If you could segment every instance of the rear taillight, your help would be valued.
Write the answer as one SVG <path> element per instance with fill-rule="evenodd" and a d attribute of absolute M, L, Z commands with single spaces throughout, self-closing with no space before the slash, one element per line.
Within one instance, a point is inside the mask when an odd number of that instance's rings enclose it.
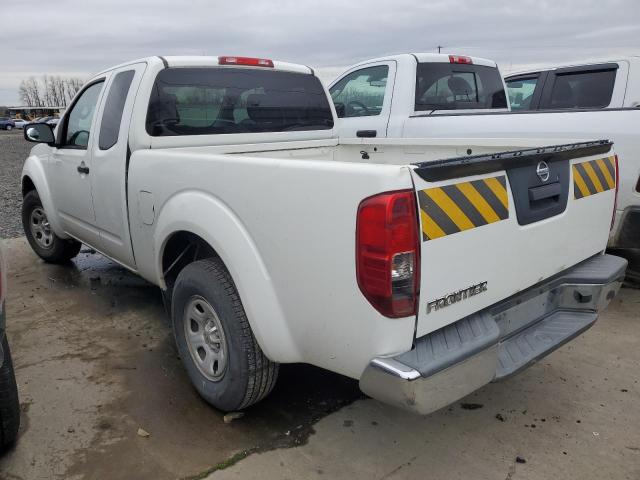
<path fill-rule="evenodd" d="M 360 203 L 357 215 L 356 240 L 356 264 L 357 278 L 360 289 L 369 302 L 383 315 L 394 318 L 416 315 L 417 308 L 419 277 L 419 237 L 415 193 L 411 190 L 384 193 L 367 198 Z"/>
<path fill-rule="evenodd" d="M 4 307 L 4 303 L 6 292 L 7 285 L 6 284 L 7 267 L 1 252 L 0 250 L 0 311 L 1 313 Z"/>
<path fill-rule="evenodd" d="M 616 214 L 618 194 L 619 190 L 619 169 L 618 154 L 614 155 L 615 163 L 615 196 L 612 216 L 610 230 L 612 230 L 614 226 Z"/>
<path fill-rule="evenodd" d="M 453 55 L 449 55 L 449 59 L 450 63 L 455 64 L 473 64 L 473 62 L 471 58 L 466 56 Z"/>
<path fill-rule="evenodd" d="M 234 65 L 249 66 L 266 67 L 273 68 L 274 66 L 273 61 L 269 59 L 247 57 L 221 56 L 218 59 L 219 65 Z"/>

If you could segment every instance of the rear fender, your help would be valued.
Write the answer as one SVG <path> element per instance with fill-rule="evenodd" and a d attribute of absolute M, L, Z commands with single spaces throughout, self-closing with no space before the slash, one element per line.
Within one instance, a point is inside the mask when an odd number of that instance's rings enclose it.
<path fill-rule="evenodd" d="M 298 362 L 301 358 L 294 342 L 269 274 L 258 249 L 245 226 L 226 204 L 216 197 L 201 191 L 183 191 L 168 199 L 161 208 L 158 217 L 155 238 L 155 242 L 157 282 L 162 288 L 166 288 L 162 268 L 162 261 L 164 249 L 169 238 L 176 232 L 185 231 L 199 236 L 211 246 L 224 262 L 231 275 L 242 300 L 245 311 L 254 334 L 260 346 L 269 359 L 278 362 Z"/>

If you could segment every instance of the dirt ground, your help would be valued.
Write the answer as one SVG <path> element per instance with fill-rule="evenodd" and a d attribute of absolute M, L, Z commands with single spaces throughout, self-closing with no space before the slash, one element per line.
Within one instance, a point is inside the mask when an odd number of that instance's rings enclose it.
<path fill-rule="evenodd" d="M 267 401 L 249 410 L 241 421 L 225 425 L 222 415 L 203 402 L 192 388 L 180 362 L 162 306 L 159 290 L 99 255 L 85 251 L 69 266 L 46 265 L 36 258 L 23 238 L 4 242 L 10 264 L 10 290 L 7 305 L 9 339 L 15 363 L 23 411 L 20 438 L 15 449 L 0 459 L 0 478 L 41 479 L 57 478 L 116 479 L 146 478 L 159 479 L 188 478 L 207 470 L 242 450 L 294 445 L 306 438 L 314 421 L 361 396 L 355 381 L 306 366 L 292 366 L 283 369 L 280 384 Z M 149 439 L 137 436 L 138 427 L 150 433 Z"/>
<path fill-rule="evenodd" d="M 523 373 L 504 382 L 492 384 L 447 409 L 421 419 L 362 397 L 355 381 L 303 365 L 285 366 L 275 392 L 264 402 L 244 412 L 244 417 L 225 424 L 221 414 L 204 403 L 191 387 L 178 358 L 157 289 L 100 256 L 85 250 L 70 266 L 52 266 L 40 262 L 22 238 L 5 241 L 10 263 L 8 310 L 8 334 L 15 361 L 23 413 L 20 437 L 15 448 L 0 459 L 0 479 L 133 479 L 222 478 L 350 478 L 516 479 L 601 478 L 637 480 L 640 476 L 640 290 L 624 289 L 592 330 Z M 139 427 L 151 434 L 148 438 L 137 435 Z"/>

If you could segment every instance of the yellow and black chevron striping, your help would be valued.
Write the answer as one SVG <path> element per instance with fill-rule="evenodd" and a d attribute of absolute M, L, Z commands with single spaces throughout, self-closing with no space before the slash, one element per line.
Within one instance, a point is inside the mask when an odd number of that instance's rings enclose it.
<path fill-rule="evenodd" d="M 574 199 L 580 199 L 598 193 L 615 188 L 615 160 L 613 156 L 609 157 L 575 164 L 572 167 L 574 182 Z"/>
<path fill-rule="evenodd" d="M 508 198 L 505 175 L 422 190 L 418 192 L 422 225 L 423 241 L 430 240 L 500 221 L 509 218 Z"/>

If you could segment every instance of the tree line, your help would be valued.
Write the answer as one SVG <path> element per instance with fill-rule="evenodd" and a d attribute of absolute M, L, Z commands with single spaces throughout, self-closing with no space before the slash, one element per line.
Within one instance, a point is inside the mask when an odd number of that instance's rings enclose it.
<path fill-rule="evenodd" d="M 33 107 L 44 107 L 49 106 L 66 107 L 85 82 L 81 79 L 76 77 L 65 77 L 44 75 L 39 79 L 32 77 L 22 81 L 19 87 L 19 96 L 21 101 L 24 106 Z"/>

